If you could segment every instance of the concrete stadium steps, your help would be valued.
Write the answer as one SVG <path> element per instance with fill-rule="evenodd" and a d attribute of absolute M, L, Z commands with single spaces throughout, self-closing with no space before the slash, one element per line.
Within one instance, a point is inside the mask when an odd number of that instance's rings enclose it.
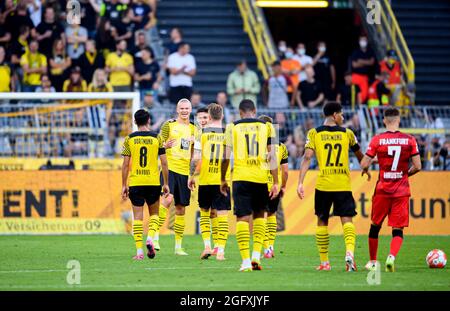
<path fill-rule="evenodd" d="M 235 0 L 193 0 L 189 1 L 169 0 L 159 1 L 157 14 L 159 30 L 163 33 L 168 33 L 163 37 L 164 43 L 169 42 L 169 32 L 174 27 L 180 27 L 184 34 L 184 40 L 191 45 L 191 53 L 195 56 L 197 64 L 197 74 L 194 78 L 194 89 L 199 91 L 203 97 L 203 102 L 207 103 L 215 100 L 217 92 L 226 89 L 226 82 L 228 74 L 235 69 L 236 63 L 242 59 L 246 59 L 251 69 L 256 70 L 256 59 L 248 35 L 244 32 L 241 16 Z"/>
<path fill-rule="evenodd" d="M 391 0 L 393 9 L 412 54 L 415 61 L 416 69 L 416 104 L 445 105 L 450 105 L 450 1 L 446 0 L 431 0 L 427 1 L 419 0 Z"/>

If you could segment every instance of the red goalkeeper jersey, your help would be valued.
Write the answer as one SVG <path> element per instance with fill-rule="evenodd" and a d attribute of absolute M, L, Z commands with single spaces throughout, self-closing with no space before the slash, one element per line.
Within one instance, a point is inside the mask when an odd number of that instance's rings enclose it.
<path fill-rule="evenodd" d="M 375 191 L 375 195 L 388 195 L 392 197 L 397 197 L 410 196 L 410 189 L 408 179 L 409 160 L 413 156 L 419 154 L 417 142 L 413 136 L 396 131 L 397 132 L 386 132 L 373 137 L 367 150 L 366 155 L 373 158 L 377 155 L 379 166 L 379 176 Z"/>

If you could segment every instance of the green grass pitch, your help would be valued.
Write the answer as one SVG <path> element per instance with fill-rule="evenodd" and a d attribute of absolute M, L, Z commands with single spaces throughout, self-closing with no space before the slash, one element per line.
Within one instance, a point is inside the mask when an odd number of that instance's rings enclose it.
<path fill-rule="evenodd" d="M 262 259 L 263 270 L 246 273 L 239 273 L 240 258 L 235 237 L 231 235 L 226 250 L 226 261 L 220 263 L 213 258 L 201 261 L 199 257 L 203 244 L 200 236 L 185 236 L 184 246 L 190 256 L 176 257 L 173 253 L 174 236 L 163 236 L 160 242 L 162 249 L 153 260 L 146 258 L 141 262 L 134 262 L 131 258 L 135 251 L 132 236 L 118 235 L 104 236 L 0 236 L 0 290 L 176 290 L 356 290 L 450 290 L 450 268 L 431 270 L 425 265 L 425 257 L 428 251 L 434 248 L 439 248 L 450 254 L 450 236 L 406 236 L 405 241 L 396 261 L 396 273 L 381 272 L 380 285 L 368 285 L 366 272 L 364 266 L 368 259 L 367 236 L 359 236 L 357 241 L 356 260 L 359 270 L 355 273 L 345 273 L 344 268 L 344 243 L 341 236 L 331 236 L 330 256 L 332 271 L 315 271 L 318 260 L 314 236 L 278 236 L 276 243 L 276 259 Z M 81 267 L 81 285 L 68 285 L 66 279 L 68 271 L 67 262 L 72 259 L 79 260 Z M 390 237 L 380 238 L 379 257 L 383 264 L 388 252 Z"/>

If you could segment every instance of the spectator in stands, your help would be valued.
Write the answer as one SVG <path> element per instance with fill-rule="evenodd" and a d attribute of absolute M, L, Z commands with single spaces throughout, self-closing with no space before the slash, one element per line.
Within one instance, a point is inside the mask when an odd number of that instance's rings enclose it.
<path fill-rule="evenodd" d="M 281 60 L 285 58 L 285 54 L 287 50 L 287 48 L 286 41 L 282 40 L 281 39 L 278 43 L 278 51 L 277 49 L 278 54 L 278 58 Z"/>
<path fill-rule="evenodd" d="M 292 96 L 294 92 L 294 90 L 298 87 L 299 79 L 299 74 L 302 68 L 303 67 L 299 64 L 301 63 L 295 59 L 294 58 L 294 52 L 292 48 L 288 47 L 285 53 L 285 59 L 281 60 L 281 66 L 283 74 L 289 77 L 293 85 L 289 85 L 287 90 L 288 94 L 289 101 L 291 102 Z"/>
<path fill-rule="evenodd" d="M 375 60 L 374 54 L 368 45 L 368 40 L 366 36 L 362 35 L 359 39 L 359 49 L 354 50 L 351 56 L 352 83 L 358 85 L 361 91 L 361 102 L 364 103 L 366 102 L 368 94 L 369 82 L 370 76 L 374 70 Z"/>
<path fill-rule="evenodd" d="M 116 52 L 109 54 L 106 60 L 106 69 L 110 74 L 110 81 L 113 88 L 115 92 L 126 92 L 131 91 L 131 87 L 132 79 L 134 72 L 134 64 L 132 56 L 126 52 L 127 48 L 126 40 L 121 40 L 116 45 Z"/>
<path fill-rule="evenodd" d="M 376 74 L 374 82 L 370 86 L 368 92 L 368 98 L 367 102 L 368 108 L 375 108 L 381 105 L 386 106 L 384 105 L 389 105 L 389 100 L 390 90 L 386 87 L 386 83 L 388 80 L 388 74 L 385 72 L 381 72 L 380 74 Z"/>
<path fill-rule="evenodd" d="M 307 65 L 313 65 L 313 60 L 311 56 L 307 55 L 306 54 L 306 47 L 304 43 L 298 43 L 296 50 L 296 54 L 294 55 L 294 59 L 298 61 L 300 64 L 302 69 L 301 70 L 299 74 L 299 82 L 305 81 L 307 77 L 306 78 L 306 74 L 305 69 Z"/>
<path fill-rule="evenodd" d="M 227 92 L 231 99 L 231 103 L 234 108 L 238 110 L 240 102 L 244 99 L 249 99 L 256 103 L 257 103 L 257 97 L 261 90 L 261 88 L 257 74 L 253 71 L 249 69 L 245 60 L 241 60 L 237 65 L 236 69 L 231 73 L 229 75 L 227 79 Z"/>
<path fill-rule="evenodd" d="M 161 105 L 155 100 L 154 91 L 150 90 L 150 91 L 145 92 L 143 99 L 144 99 L 144 106 L 148 111 L 150 115 L 151 122 L 150 124 L 151 130 L 156 131 L 158 131 L 162 124 L 165 122 L 166 118 L 164 114 L 158 113 L 158 111 L 157 110 L 161 108 Z"/>
<path fill-rule="evenodd" d="M 289 128 L 287 124 L 286 116 L 284 113 L 280 112 L 276 112 L 275 117 L 275 123 L 278 127 L 278 131 L 279 139 L 280 142 L 284 142 L 287 141 L 289 135 L 291 134 Z"/>
<path fill-rule="evenodd" d="M 4 23 L 3 23 L 0 18 L 0 46 L 4 46 L 3 47 L 7 46 L 10 42 L 12 37 L 11 34 L 10 30 L 6 27 L 5 27 Z"/>
<path fill-rule="evenodd" d="M 67 0 L 45 0 L 45 6 L 48 7 L 52 7 L 57 17 L 59 17 L 59 21 L 66 21 L 66 14 L 65 12 L 66 8 L 66 4 Z"/>
<path fill-rule="evenodd" d="M 152 34 L 151 36 L 152 29 L 156 24 L 155 13 L 147 2 L 143 0 L 134 0 L 131 8 L 133 13 L 132 20 L 135 24 L 135 29 L 143 30 L 146 36 L 147 42 L 152 42 Z"/>
<path fill-rule="evenodd" d="M 134 30 L 135 32 L 134 24 L 132 21 L 133 14 L 132 10 L 128 8 L 121 12 L 122 18 L 117 22 L 111 26 L 111 32 L 112 36 L 116 42 L 123 40 L 127 41 L 127 47 L 131 50 L 134 46 Z"/>
<path fill-rule="evenodd" d="M 104 69 L 99 68 L 94 71 L 92 78 L 92 82 L 88 85 L 88 92 L 113 92 L 113 88 L 111 84 L 108 82 L 108 78 L 106 73 Z"/>
<path fill-rule="evenodd" d="M 0 46 L 0 92 L 9 92 L 13 90 L 14 90 L 13 79 L 11 79 L 11 77 L 12 71 L 10 66 L 6 61 L 6 54 L 5 50 L 3 46 Z"/>
<path fill-rule="evenodd" d="M 20 34 L 18 38 L 16 40 L 12 41 L 10 48 L 10 56 L 11 63 L 15 68 L 20 67 L 20 59 L 23 54 L 28 50 L 28 40 L 30 33 L 30 29 L 27 25 L 24 25 L 20 26 Z"/>
<path fill-rule="evenodd" d="M 176 104 L 180 99 L 185 98 L 190 98 L 192 94 L 192 90 L 193 86 L 192 78 L 196 73 L 196 64 L 195 59 L 193 55 L 189 54 L 190 50 L 190 46 L 186 43 L 179 44 L 178 52 L 171 54 L 168 59 L 167 66 L 170 72 L 169 83 L 170 87 L 170 91 L 169 98 L 171 103 Z"/>
<path fill-rule="evenodd" d="M 268 108 L 289 108 L 290 102 L 292 106 L 293 101 L 289 102 L 288 91 L 288 87 L 291 86 L 292 88 L 292 83 L 289 77 L 283 74 L 280 61 L 277 61 L 272 64 L 272 71 L 273 73 L 265 83 L 263 90 L 263 100 L 265 104 Z"/>
<path fill-rule="evenodd" d="M 180 28 L 173 28 L 170 33 L 170 41 L 167 45 L 166 50 L 167 48 L 167 55 L 170 55 L 177 52 L 180 44 L 183 42 L 183 34 Z"/>
<path fill-rule="evenodd" d="M 88 39 L 94 39 L 96 35 L 97 29 L 97 18 L 100 11 L 100 6 L 97 2 L 97 0 L 79 0 L 81 8 L 81 26 L 87 29 L 88 35 Z"/>
<path fill-rule="evenodd" d="M 76 66 L 72 68 L 70 76 L 66 81 L 64 81 L 63 87 L 63 91 L 66 92 L 85 92 L 89 89 L 87 89 L 87 84 L 86 82 L 81 75 L 81 71 L 80 67 Z"/>
<path fill-rule="evenodd" d="M 17 38 L 19 35 L 20 26 L 24 25 L 29 27 L 29 29 L 34 29 L 34 25 L 28 13 L 26 3 L 21 1 L 15 5 L 14 0 L 6 0 L 5 10 L 2 15 L 2 19 L 4 20 L 4 25 L 2 25 L 11 35 L 13 39 Z"/>
<path fill-rule="evenodd" d="M 352 109 L 357 108 L 361 105 L 360 94 L 360 89 L 358 85 L 352 83 L 352 74 L 349 70 L 344 76 L 345 84 L 340 87 L 336 99 L 337 102 L 341 103 L 341 105 L 351 107 Z"/>
<path fill-rule="evenodd" d="M 115 49 L 115 42 L 112 36 L 112 31 L 111 22 L 106 18 L 101 18 L 99 24 L 95 39 L 97 48 L 103 55 L 107 55 L 107 54 Z"/>
<path fill-rule="evenodd" d="M 305 71 L 307 78 L 299 84 L 298 88 L 297 97 L 297 103 L 300 109 L 310 108 L 314 108 L 322 104 L 325 98 L 324 93 L 322 87 L 319 82 L 315 78 L 315 73 L 312 65 L 306 65 Z"/>
<path fill-rule="evenodd" d="M 51 6 L 45 7 L 44 15 L 44 19 L 36 28 L 31 30 L 31 36 L 39 42 L 40 52 L 47 57 L 51 56 L 53 45 L 55 40 L 61 39 L 65 42 L 64 28 L 60 22 L 56 19 L 55 15 L 55 11 Z"/>
<path fill-rule="evenodd" d="M 47 74 L 43 74 L 41 77 L 41 85 L 36 88 L 35 92 L 44 92 L 51 93 L 56 92 L 55 88 L 53 87 L 50 79 L 48 75 Z M 43 102 L 48 102 L 48 100 L 40 100 Z"/>
<path fill-rule="evenodd" d="M 149 47 L 145 47 L 141 52 L 141 58 L 135 64 L 135 69 L 134 80 L 139 83 L 139 90 L 141 93 L 141 97 L 142 99 L 145 92 L 152 90 L 157 90 L 161 81 L 161 77 L 159 73 L 160 69 L 158 62 L 153 59 L 153 55 L 152 51 Z M 157 93 L 153 95 L 157 97 Z"/>
<path fill-rule="evenodd" d="M 108 1 L 103 1 L 100 6 L 100 16 L 105 18 L 110 21 L 111 25 L 115 27 L 121 22 L 122 16 L 122 12 L 126 10 L 127 10 L 128 6 L 127 4 L 123 4 L 118 0 L 110 0 Z"/>
<path fill-rule="evenodd" d="M 216 98 L 216 103 L 222 106 L 223 110 L 224 118 L 224 123 L 227 124 L 232 122 L 235 120 L 233 110 L 231 109 L 230 108 L 227 95 L 225 91 L 221 91 L 217 93 Z"/>
<path fill-rule="evenodd" d="M 47 73 L 47 59 L 45 55 L 38 52 L 39 44 L 36 40 L 32 40 L 29 45 L 28 51 L 21 56 L 20 64 L 24 74 L 23 81 L 23 91 L 28 92 L 34 92 L 37 86 L 41 85 L 41 75 Z"/>
<path fill-rule="evenodd" d="M 316 75 L 315 77 L 323 87 L 325 98 L 329 100 L 334 100 L 336 97 L 336 74 L 335 67 L 330 57 L 327 52 L 326 42 L 320 40 L 317 45 L 317 53 L 313 60 L 313 64 Z"/>
<path fill-rule="evenodd" d="M 72 60 L 76 60 L 84 53 L 85 49 L 85 44 L 88 39 L 88 33 L 86 28 L 75 23 L 72 23 L 66 28 L 65 33 L 67 40 L 67 51 L 69 56 Z"/>
<path fill-rule="evenodd" d="M 388 73 L 388 77 L 387 86 L 391 92 L 392 96 L 391 101 L 393 103 L 397 103 L 399 97 L 402 90 L 402 76 L 401 65 L 397 58 L 395 50 L 388 50 L 385 58 L 379 63 L 380 71 Z"/>
<path fill-rule="evenodd" d="M 42 15 L 42 0 L 28 0 L 27 3 L 27 9 L 31 20 L 32 20 L 34 27 L 36 27 L 41 23 Z"/>
<path fill-rule="evenodd" d="M 97 51 L 95 41 L 91 39 L 86 41 L 86 46 L 85 51 L 79 58 L 76 64 L 82 68 L 84 78 L 88 84 L 91 83 L 94 72 L 97 69 L 103 69 L 105 66 L 105 60 L 102 54 Z"/>
<path fill-rule="evenodd" d="M 190 99 L 192 106 L 193 114 L 195 114 L 197 109 L 202 107 L 206 106 L 202 101 L 202 97 L 199 91 L 193 91 Z"/>
<path fill-rule="evenodd" d="M 140 61 L 141 53 L 143 49 L 148 47 L 146 36 L 144 31 L 137 31 L 135 37 L 135 42 L 134 46 L 131 50 L 130 48 L 130 54 L 133 56 L 135 64 L 139 59 Z M 154 54 L 152 49 L 152 53 L 152 58 L 154 58 Z"/>
<path fill-rule="evenodd" d="M 71 58 L 66 54 L 65 46 L 62 39 L 58 39 L 54 41 L 53 47 L 53 51 L 51 57 L 49 60 L 50 69 L 49 67 L 50 79 L 52 84 L 57 92 L 61 92 L 62 90 L 63 84 L 67 76 L 67 70 L 72 64 Z"/>

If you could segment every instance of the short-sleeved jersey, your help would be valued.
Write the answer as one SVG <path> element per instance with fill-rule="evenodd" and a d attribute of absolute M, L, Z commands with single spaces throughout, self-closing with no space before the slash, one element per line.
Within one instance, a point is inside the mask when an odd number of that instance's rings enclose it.
<path fill-rule="evenodd" d="M 203 129 L 200 137 L 201 161 L 199 181 L 199 185 L 221 185 L 221 165 L 223 157 L 225 145 L 225 128 L 220 128 L 208 127 Z M 229 180 L 230 170 L 230 166 L 225 180 Z"/>
<path fill-rule="evenodd" d="M 308 133 L 305 148 L 314 149 L 319 167 L 319 173 L 316 185 L 316 189 L 323 191 L 351 191 L 349 163 L 349 152 L 350 148 L 354 153 L 360 149 L 356 136 L 351 130 L 338 126 L 322 126 L 312 129 Z"/>
<path fill-rule="evenodd" d="M 111 68 L 120 67 L 126 67 L 130 66 L 134 64 L 133 58 L 129 53 L 124 53 L 120 56 L 116 53 L 109 53 L 106 59 L 106 66 Z M 112 86 L 127 86 L 131 84 L 132 78 L 130 74 L 124 70 L 122 71 L 115 71 L 110 73 L 110 82 Z"/>
<path fill-rule="evenodd" d="M 408 179 L 409 161 L 411 157 L 419 154 L 417 142 L 413 136 L 396 131 L 397 132 L 387 132 L 374 136 L 369 145 L 366 155 L 372 158 L 376 156 L 379 164 L 379 176 L 375 191 L 375 195 L 388 195 L 394 197 L 410 196 L 410 189 Z"/>
<path fill-rule="evenodd" d="M 158 156 L 165 153 L 165 149 L 163 148 L 161 140 L 156 133 L 149 131 L 138 131 L 131 134 L 126 137 L 123 146 L 122 155 L 131 157 L 131 170 L 129 180 L 129 186 L 156 186 L 160 185 L 160 181 L 158 165 Z"/>
<path fill-rule="evenodd" d="M 257 183 L 268 183 L 267 173 L 268 167 L 267 163 L 268 145 L 272 144 L 275 133 L 271 123 L 265 122 L 255 118 L 246 118 L 227 125 L 225 139 L 226 146 L 231 147 L 233 152 L 233 168 L 232 181 L 245 181 Z"/>
<path fill-rule="evenodd" d="M 163 142 L 174 139 L 176 140 L 175 144 L 170 148 L 166 149 L 166 152 L 169 170 L 182 175 L 189 175 L 190 162 L 192 149 L 195 141 L 195 137 L 197 137 L 197 128 L 193 123 L 185 124 L 179 122 L 175 119 L 172 119 L 165 122 L 162 126 L 160 132 L 160 136 Z"/>
<path fill-rule="evenodd" d="M 275 149 L 275 153 L 277 160 L 278 168 L 277 166 L 278 172 L 278 180 L 281 185 L 282 174 L 281 165 L 286 164 L 288 164 L 288 152 L 287 147 L 282 143 L 277 144 L 279 145 L 272 145 Z M 268 174 L 268 189 L 270 190 L 273 184 L 273 178 L 271 173 L 269 169 Z"/>

